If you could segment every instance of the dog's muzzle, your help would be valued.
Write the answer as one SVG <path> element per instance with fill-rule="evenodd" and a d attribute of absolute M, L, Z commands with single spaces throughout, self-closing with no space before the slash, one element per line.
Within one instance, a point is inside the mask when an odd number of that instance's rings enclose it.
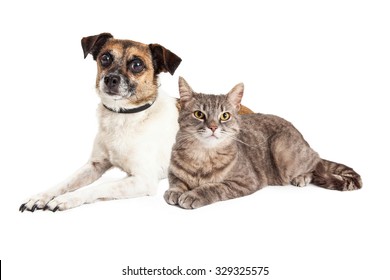
<path fill-rule="evenodd" d="M 124 97 L 127 97 L 131 95 L 133 87 L 131 87 L 128 80 L 123 76 L 119 74 L 114 73 L 106 75 L 103 79 L 104 89 L 105 93 L 109 95 L 116 95 Z"/>
<path fill-rule="evenodd" d="M 119 75 L 112 74 L 110 75 L 106 75 L 108 76 L 104 77 L 104 83 L 107 88 L 111 92 L 116 92 L 117 94 L 119 87 L 120 81 L 121 79 Z"/>
<path fill-rule="evenodd" d="M 119 93 L 119 89 L 121 81 L 121 77 L 119 75 L 115 74 L 110 74 L 106 76 L 103 79 L 106 90 L 105 92 L 110 95 L 118 95 Z"/>

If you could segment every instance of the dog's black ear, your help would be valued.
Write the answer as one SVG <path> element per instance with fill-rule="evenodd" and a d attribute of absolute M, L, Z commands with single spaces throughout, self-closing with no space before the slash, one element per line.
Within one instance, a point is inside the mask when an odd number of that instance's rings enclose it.
<path fill-rule="evenodd" d="M 153 62 L 156 74 L 158 74 L 162 72 L 169 72 L 172 76 L 181 62 L 181 58 L 169 50 L 158 44 L 149 44 L 149 47 L 151 51 L 153 59 Z"/>
<path fill-rule="evenodd" d="M 95 61 L 100 50 L 107 41 L 109 39 L 114 37 L 109 33 L 100 33 L 102 34 L 90 36 L 82 38 L 81 43 L 84 54 L 84 58 L 86 58 L 88 54 L 92 54 Z"/>

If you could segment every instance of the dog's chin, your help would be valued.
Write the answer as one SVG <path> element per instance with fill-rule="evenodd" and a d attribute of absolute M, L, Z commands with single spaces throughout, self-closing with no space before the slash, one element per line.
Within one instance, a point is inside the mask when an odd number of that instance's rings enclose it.
<path fill-rule="evenodd" d="M 118 94 L 109 93 L 105 93 L 106 97 L 111 99 L 117 101 L 117 100 L 128 99 L 127 96 L 125 96 Z"/>
<path fill-rule="evenodd" d="M 105 91 L 98 89 L 97 91 L 98 95 L 100 98 L 102 103 L 107 106 L 114 109 L 116 108 L 127 107 L 129 102 L 129 97 L 132 95 L 127 95 L 118 93 L 114 93 Z"/>
<path fill-rule="evenodd" d="M 99 95 L 104 96 L 105 96 L 114 100 L 127 99 L 129 99 L 132 95 L 132 93 L 127 91 L 112 91 L 109 89 L 103 88 L 105 89 L 99 89 Z"/>

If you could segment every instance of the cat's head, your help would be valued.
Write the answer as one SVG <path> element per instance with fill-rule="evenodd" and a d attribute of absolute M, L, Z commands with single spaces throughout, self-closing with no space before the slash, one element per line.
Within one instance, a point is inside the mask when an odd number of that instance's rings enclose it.
<path fill-rule="evenodd" d="M 210 148 L 228 144 L 234 141 L 239 131 L 239 121 L 238 114 L 244 89 L 243 83 L 237 84 L 227 95 L 217 95 L 203 94 L 194 92 L 186 81 L 180 76 L 179 81 L 180 102 L 181 108 L 179 118 L 180 131 L 186 134 L 186 137 L 192 137 L 202 142 L 203 146 Z"/>

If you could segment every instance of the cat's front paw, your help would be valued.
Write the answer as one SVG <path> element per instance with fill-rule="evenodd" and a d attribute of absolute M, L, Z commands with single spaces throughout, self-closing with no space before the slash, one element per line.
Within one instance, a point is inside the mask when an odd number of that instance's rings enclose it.
<path fill-rule="evenodd" d="M 203 199 L 198 195 L 197 195 L 195 191 L 191 191 L 184 193 L 179 197 L 178 204 L 181 207 L 185 209 L 195 209 L 206 205 L 209 204 L 205 199 Z"/>
<path fill-rule="evenodd" d="M 177 205 L 178 203 L 179 198 L 183 193 L 183 191 L 173 190 L 171 189 L 169 189 L 165 192 L 164 197 L 165 200 L 168 204 L 173 205 Z"/>

